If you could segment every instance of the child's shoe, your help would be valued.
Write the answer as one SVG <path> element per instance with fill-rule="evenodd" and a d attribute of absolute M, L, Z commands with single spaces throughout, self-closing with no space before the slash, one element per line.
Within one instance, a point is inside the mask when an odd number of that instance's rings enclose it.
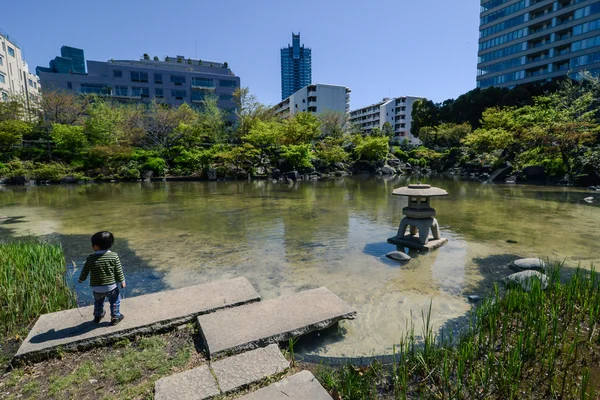
<path fill-rule="evenodd" d="M 105 312 L 103 312 L 102 315 L 98 316 L 95 316 L 93 322 L 96 324 L 100 323 L 100 321 L 104 318 L 105 314 Z"/>
<path fill-rule="evenodd" d="M 124 319 L 124 315 L 122 314 L 121 314 L 117 317 L 115 317 L 111 318 L 111 324 L 109 325 L 113 326 L 117 325 L 119 323 Z"/>

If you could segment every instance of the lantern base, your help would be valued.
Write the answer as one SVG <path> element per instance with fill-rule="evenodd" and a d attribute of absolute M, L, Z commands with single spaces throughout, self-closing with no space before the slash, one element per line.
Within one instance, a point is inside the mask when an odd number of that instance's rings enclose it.
<path fill-rule="evenodd" d="M 448 239 L 444 238 L 436 239 L 431 236 L 428 239 L 427 244 L 423 244 L 420 240 L 418 235 L 411 235 L 409 234 L 402 237 L 395 236 L 388 239 L 387 242 L 391 244 L 403 247 L 407 247 L 412 249 L 421 250 L 426 250 L 428 251 L 436 249 L 442 246 L 448 242 Z"/>

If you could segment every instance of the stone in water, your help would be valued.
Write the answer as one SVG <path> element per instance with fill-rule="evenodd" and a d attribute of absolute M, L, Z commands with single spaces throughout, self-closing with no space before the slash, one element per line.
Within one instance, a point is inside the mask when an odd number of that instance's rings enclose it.
<path fill-rule="evenodd" d="M 512 262 L 509 265 L 510 268 L 519 271 L 533 270 L 538 271 L 543 271 L 546 269 L 546 265 L 544 261 L 540 259 L 534 258 L 527 258 L 523 259 L 519 259 Z"/>
<path fill-rule="evenodd" d="M 548 277 L 540 272 L 528 270 L 510 275 L 505 280 L 506 286 L 520 286 L 523 290 L 527 292 L 531 291 L 533 287 L 534 281 L 539 281 L 543 291 L 548 287 Z"/>
<path fill-rule="evenodd" d="M 411 257 L 405 253 L 400 251 L 393 251 L 391 252 L 386 254 L 385 256 L 390 259 L 396 261 L 403 262 L 407 262 L 411 260 Z"/>
<path fill-rule="evenodd" d="M 584 198 L 583 200 L 588 203 L 592 203 L 594 200 L 594 198 L 592 197 L 586 197 L 588 198 Z"/>

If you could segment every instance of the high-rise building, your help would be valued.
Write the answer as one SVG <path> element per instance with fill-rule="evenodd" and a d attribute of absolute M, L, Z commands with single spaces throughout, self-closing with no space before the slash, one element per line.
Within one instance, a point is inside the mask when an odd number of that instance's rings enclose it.
<path fill-rule="evenodd" d="M 306 48 L 300 44 L 300 33 L 292 35 L 292 45 L 281 49 L 281 73 L 282 95 L 282 100 L 287 98 L 302 88 L 312 83 L 311 48 Z"/>
<path fill-rule="evenodd" d="M 301 112 L 308 112 L 316 114 L 326 111 L 332 111 L 345 114 L 349 112 L 350 89 L 344 86 L 320 84 L 312 84 L 298 90 L 273 108 L 275 114 L 282 118 L 289 117 Z"/>
<path fill-rule="evenodd" d="M 80 94 L 96 94 L 112 98 L 117 101 L 146 103 L 156 98 L 167 104 L 176 105 L 187 103 L 200 106 L 207 95 L 217 96 L 219 108 L 229 111 L 235 110 L 236 105 L 232 96 L 235 89 L 240 87 L 240 78 L 234 75 L 227 63 L 221 63 L 189 59 L 182 56 L 166 57 L 163 62 L 157 57 L 151 58 L 145 54 L 140 60 L 87 61 L 87 73 L 77 72 L 82 70 L 83 50 L 62 46 L 61 56 L 52 60 L 50 68 L 37 67 L 43 87 L 50 89 L 73 91 Z M 62 65 L 63 59 L 67 60 Z"/>
<path fill-rule="evenodd" d="M 20 96 L 30 114 L 37 108 L 41 88 L 38 76 L 29 72 L 28 66 L 26 62 L 22 57 L 22 52 L 16 41 L 7 34 L 0 32 L 0 100 L 5 100 L 12 96 Z"/>
<path fill-rule="evenodd" d="M 350 112 L 350 122 L 366 134 L 370 134 L 374 128 L 382 128 L 387 121 L 390 124 L 394 131 L 396 137 L 401 138 L 407 138 L 412 142 L 416 140 L 410 132 L 412 120 L 412 110 L 414 102 L 423 98 L 410 96 L 404 96 L 395 98 L 385 98 L 379 102 Z"/>
<path fill-rule="evenodd" d="M 600 1 L 594 0 L 482 0 L 481 4 L 479 49 L 477 87 L 484 88 L 492 86 L 503 87 L 512 87 L 519 84 L 546 80 L 570 74 L 573 78 L 583 69 L 597 74 L 600 70 Z"/>

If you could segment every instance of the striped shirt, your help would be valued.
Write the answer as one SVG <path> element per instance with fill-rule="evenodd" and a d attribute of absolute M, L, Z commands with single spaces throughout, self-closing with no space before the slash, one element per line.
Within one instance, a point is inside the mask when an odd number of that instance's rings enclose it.
<path fill-rule="evenodd" d="M 125 281 L 125 279 L 120 260 L 117 254 L 113 252 L 108 251 L 106 252 L 98 252 L 88 256 L 80 275 L 79 281 L 86 281 L 88 273 L 90 276 L 90 287 L 110 285 Z"/>

